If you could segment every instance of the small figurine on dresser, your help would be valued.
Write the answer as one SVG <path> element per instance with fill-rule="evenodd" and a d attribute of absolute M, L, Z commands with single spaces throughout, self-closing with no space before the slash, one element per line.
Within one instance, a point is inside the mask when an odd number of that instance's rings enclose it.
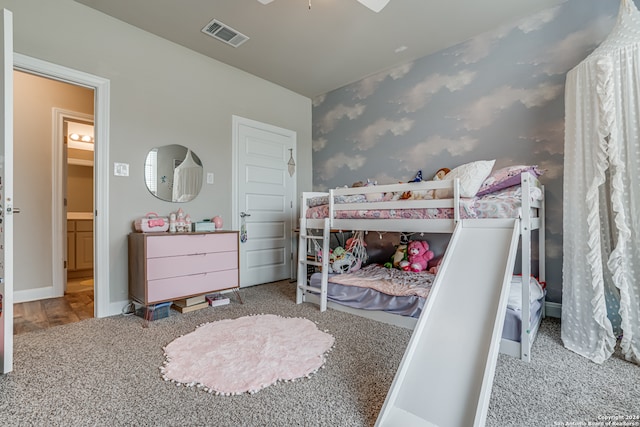
<path fill-rule="evenodd" d="M 169 231 L 170 233 L 174 233 L 177 231 L 176 228 L 176 215 L 173 211 L 171 214 L 170 212 L 169 222 L 170 226 L 169 227 Z"/>
<path fill-rule="evenodd" d="M 184 211 L 180 207 L 176 213 L 175 226 L 175 232 L 189 232 L 191 229 L 191 220 L 189 214 L 185 215 Z"/>

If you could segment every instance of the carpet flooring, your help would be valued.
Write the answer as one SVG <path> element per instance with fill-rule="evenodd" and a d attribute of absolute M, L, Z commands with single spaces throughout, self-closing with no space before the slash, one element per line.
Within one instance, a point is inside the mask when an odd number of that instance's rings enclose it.
<path fill-rule="evenodd" d="M 411 334 L 408 330 L 332 310 L 322 313 L 312 304 L 295 305 L 295 285 L 284 281 L 242 289 L 243 305 L 233 298 L 231 304 L 184 314 L 172 311 L 170 317 L 145 324 L 138 316 L 119 316 L 87 320 L 15 336 L 14 371 L 0 377 L 0 425 L 21 426 L 243 426 L 373 426 Z M 309 319 L 335 337 L 334 349 L 328 355 L 325 367 L 308 378 L 286 383 L 279 382 L 256 393 L 233 396 L 216 396 L 198 389 L 179 386 L 162 380 L 159 368 L 164 360 L 162 347 L 206 322 L 262 313 Z M 487 426 L 538 426 L 585 425 L 611 417 L 640 417 L 640 367 L 625 361 L 617 354 L 603 365 L 597 365 L 565 349 L 560 342 L 560 322 L 556 319 L 545 319 L 533 349 L 531 363 L 500 355 L 487 420 Z M 426 381 L 424 387 L 439 387 Z"/>

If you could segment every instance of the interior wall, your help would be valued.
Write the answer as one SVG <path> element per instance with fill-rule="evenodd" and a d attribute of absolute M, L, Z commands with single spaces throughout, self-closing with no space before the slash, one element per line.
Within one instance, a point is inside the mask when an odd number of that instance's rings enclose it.
<path fill-rule="evenodd" d="M 0 0 L 0 5 L 12 11 L 14 22 L 14 48 L 16 52 L 105 78 L 110 80 L 110 143 L 109 162 L 129 163 L 130 177 L 109 176 L 109 293 L 112 313 L 117 315 L 128 298 L 128 279 L 127 236 L 135 219 L 149 212 L 165 215 L 181 207 L 195 219 L 222 216 L 226 224 L 231 224 L 232 142 L 232 114 L 292 130 L 297 133 L 296 162 L 299 166 L 296 176 L 298 192 L 311 190 L 311 100 L 281 87 L 157 37 L 71 0 Z M 215 184 L 204 184 L 200 195 L 191 202 L 179 204 L 161 201 L 147 191 L 144 181 L 144 160 L 150 148 L 175 143 L 183 144 L 195 151 L 203 162 L 204 170 L 215 174 Z"/>
<path fill-rule="evenodd" d="M 53 248 L 51 213 L 52 207 L 53 107 L 93 115 L 93 90 L 48 79 L 21 72 L 14 72 L 14 206 L 19 207 L 22 211 L 14 216 L 14 290 L 19 291 L 35 289 L 52 286 L 52 258 Z"/>
<path fill-rule="evenodd" d="M 94 190 L 93 171 L 93 167 L 80 165 L 68 165 L 67 170 L 67 212 L 76 212 L 89 213 L 93 212 L 93 194 Z"/>
<path fill-rule="evenodd" d="M 409 181 L 421 170 L 425 179 L 430 179 L 442 167 L 452 168 L 471 161 L 497 159 L 494 168 L 522 164 L 537 165 L 546 171 L 541 179 L 546 189 L 547 300 L 560 303 L 562 288 L 562 226 L 564 123 L 564 83 L 567 71 L 576 65 L 604 40 L 613 26 L 620 2 L 593 0 L 569 0 L 561 5 L 478 36 L 460 44 L 417 60 L 371 76 L 315 99 L 313 113 L 313 187 L 319 191 L 371 179 L 381 184 Z"/>

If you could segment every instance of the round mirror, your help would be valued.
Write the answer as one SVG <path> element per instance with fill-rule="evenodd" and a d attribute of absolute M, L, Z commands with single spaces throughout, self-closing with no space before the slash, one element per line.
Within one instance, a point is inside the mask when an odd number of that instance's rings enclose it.
<path fill-rule="evenodd" d="M 145 182 L 148 189 L 152 194 L 162 200 L 172 202 L 187 202 L 193 200 L 198 194 L 201 188 L 203 179 L 203 168 L 199 157 L 189 149 L 181 145 L 174 144 L 151 149 L 147 155 L 145 162 Z"/>

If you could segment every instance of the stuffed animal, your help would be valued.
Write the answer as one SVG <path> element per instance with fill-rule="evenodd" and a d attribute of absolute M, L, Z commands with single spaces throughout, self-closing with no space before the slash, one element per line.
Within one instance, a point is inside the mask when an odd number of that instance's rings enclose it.
<path fill-rule="evenodd" d="M 400 267 L 405 270 L 416 272 L 419 272 L 427 269 L 428 261 L 434 258 L 434 253 L 429 250 L 429 244 L 425 241 L 411 241 L 408 246 L 407 252 L 408 254 L 408 260 L 400 263 Z"/>
<path fill-rule="evenodd" d="M 407 245 L 405 244 L 401 244 L 397 246 L 396 251 L 393 256 L 392 259 L 392 266 L 396 268 L 399 268 L 399 266 L 402 261 L 406 261 L 407 257 Z"/>
<path fill-rule="evenodd" d="M 450 169 L 448 168 L 440 168 L 436 173 L 433 178 L 434 181 L 441 180 L 450 172 Z"/>
<path fill-rule="evenodd" d="M 351 251 L 340 246 L 338 246 L 330 251 L 329 259 L 328 263 L 329 265 L 328 272 L 340 274 L 356 271 L 361 268 L 363 260 Z M 356 240 L 352 238 L 347 241 L 349 242 L 352 250 L 357 248 Z"/>
<path fill-rule="evenodd" d="M 419 170 L 416 174 L 416 176 L 410 181 L 408 182 L 421 182 L 423 180 L 422 171 L 423 170 Z"/>
<path fill-rule="evenodd" d="M 441 255 L 437 257 L 436 257 L 429 261 L 428 266 L 428 272 L 432 274 L 437 274 L 440 268 L 441 262 L 442 264 L 443 256 Z"/>
<path fill-rule="evenodd" d="M 381 192 L 377 192 L 373 193 L 367 193 L 366 192 L 365 197 L 368 202 L 373 202 L 382 201 L 384 196 L 385 195 Z M 376 186 L 377 185 L 377 181 L 367 179 L 367 183 L 364 185 L 365 187 Z"/>

